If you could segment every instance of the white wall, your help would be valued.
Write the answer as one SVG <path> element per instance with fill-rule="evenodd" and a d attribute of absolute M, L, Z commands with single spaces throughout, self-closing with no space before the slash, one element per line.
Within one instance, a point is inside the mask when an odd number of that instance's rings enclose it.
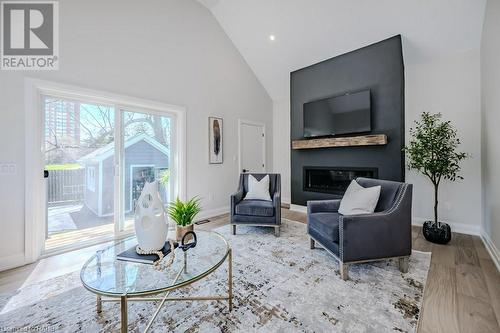
<path fill-rule="evenodd" d="M 409 138 L 409 129 L 422 111 L 442 112 L 444 119 L 451 120 L 458 130 L 462 143 L 460 149 L 471 154 L 473 157 L 463 162 L 462 174 L 465 179 L 452 183 L 444 181 L 440 189 L 440 198 L 439 215 L 441 220 L 452 223 L 454 231 L 478 234 L 480 229 L 481 209 L 481 158 L 480 137 L 481 129 L 480 118 L 479 51 L 470 51 L 461 54 L 457 54 L 427 62 L 407 64 L 405 69 L 406 95 L 406 137 Z M 289 186 L 283 186 L 283 198 L 290 198 L 290 185 L 289 99 L 274 101 L 274 125 L 275 129 L 274 150 L 274 168 L 283 174 L 283 182 Z M 426 219 L 433 219 L 433 188 L 431 183 L 423 176 L 412 171 L 407 171 L 407 181 L 414 184 L 413 214 L 415 223 L 420 223 Z M 412 51 L 405 50 L 405 57 Z"/>
<path fill-rule="evenodd" d="M 282 192 L 282 202 L 289 204 L 291 201 L 291 184 L 290 167 L 291 163 L 290 148 L 290 99 L 275 100 L 273 103 L 273 130 L 274 134 L 273 141 L 273 152 L 274 150 L 273 160 L 274 172 L 281 173 L 281 180 L 282 184 L 281 188 Z"/>
<path fill-rule="evenodd" d="M 410 138 L 409 129 L 422 112 L 426 111 L 434 113 L 441 112 L 444 120 L 450 120 L 456 128 L 461 142 L 460 150 L 471 154 L 471 158 L 463 161 L 461 174 L 465 179 L 454 182 L 444 181 L 440 187 L 439 200 L 439 219 L 451 223 L 453 231 L 479 234 L 481 214 L 481 149 L 480 96 L 479 51 L 474 50 L 465 53 L 452 55 L 429 62 L 407 65 L 405 75 L 406 89 L 406 140 Z M 433 217 L 433 187 L 426 177 L 413 171 L 407 171 L 406 181 L 414 184 L 413 215 L 416 223 Z"/>
<path fill-rule="evenodd" d="M 489 0 L 487 4 L 483 29 L 481 53 L 482 112 L 482 146 L 483 150 L 482 157 L 483 179 L 483 226 L 484 232 L 483 237 L 496 247 L 497 260 L 500 260 L 500 179 L 498 172 L 500 169 L 500 132 L 498 128 L 500 121 L 500 11 L 500 0 Z"/>
<path fill-rule="evenodd" d="M 24 78 L 31 77 L 185 106 L 187 110 L 187 195 L 202 195 L 205 214 L 229 207 L 229 196 L 236 188 L 239 171 L 237 164 L 237 119 L 241 118 L 267 123 L 268 138 L 272 138 L 272 101 L 232 43 L 209 11 L 197 2 L 189 0 L 159 0 L 144 2 L 132 1 L 60 0 L 60 70 L 53 72 L 0 72 L 0 163 L 16 163 L 18 171 L 16 176 L 0 176 L 0 268 L 15 263 L 24 257 L 24 118 Z M 210 115 L 224 117 L 224 165 L 208 165 L 208 119 Z M 267 142 L 267 165 L 272 169 L 272 139 Z"/>

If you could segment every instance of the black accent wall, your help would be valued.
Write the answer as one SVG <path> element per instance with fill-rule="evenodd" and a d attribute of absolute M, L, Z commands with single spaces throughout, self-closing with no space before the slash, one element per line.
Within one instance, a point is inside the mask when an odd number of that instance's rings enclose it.
<path fill-rule="evenodd" d="M 291 204 L 304 205 L 309 200 L 340 198 L 340 195 L 303 191 L 303 167 L 310 166 L 369 168 L 377 168 L 379 179 L 403 181 L 405 176 L 403 147 L 405 142 L 404 103 L 404 67 L 401 36 L 399 35 L 388 39 L 298 70 L 291 73 L 291 140 L 303 139 L 303 104 L 315 100 L 367 89 L 371 89 L 371 119 L 372 131 L 368 134 L 387 134 L 389 144 L 382 146 L 344 147 L 295 150 L 291 149 Z"/>

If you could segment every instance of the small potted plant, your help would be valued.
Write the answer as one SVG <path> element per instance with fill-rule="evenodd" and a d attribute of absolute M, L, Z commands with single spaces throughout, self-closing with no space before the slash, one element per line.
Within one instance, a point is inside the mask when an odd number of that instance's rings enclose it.
<path fill-rule="evenodd" d="M 441 180 L 455 181 L 457 179 L 464 179 L 459 175 L 460 169 L 460 162 L 464 159 L 468 157 L 467 153 L 456 151 L 461 142 L 457 136 L 457 131 L 453 126 L 450 121 L 441 121 L 441 113 L 433 114 L 423 112 L 419 121 L 415 121 L 415 128 L 410 129 L 411 138 L 409 144 L 404 149 L 408 156 L 408 168 L 415 169 L 419 171 L 429 178 L 434 187 L 434 220 L 425 222 L 423 228 L 423 232 L 426 239 L 435 243 L 446 244 L 451 238 L 451 230 L 448 224 L 444 223 L 438 221 L 438 191 Z"/>
<path fill-rule="evenodd" d="M 194 229 L 193 225 L 193 221 L 195 217 L 201 210 L 200 199 L 197 197 L 195 197 L 185 202 L 182 201 L 178 198 L 173 202 L 169 204 L 168 213 L 171 219 L 175 221 L 176 225 L 176 238 L 179 242 L 186 233 Z"/>

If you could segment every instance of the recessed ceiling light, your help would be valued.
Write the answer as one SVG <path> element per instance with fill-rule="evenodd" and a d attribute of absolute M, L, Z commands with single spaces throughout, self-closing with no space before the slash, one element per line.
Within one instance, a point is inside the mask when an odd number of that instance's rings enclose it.
<path fill-rule="evenodd" d="M 271 35 L 273 34 L 269 35 L 269 40 L 271 41 L 275 41 L 275 35 Z"/>

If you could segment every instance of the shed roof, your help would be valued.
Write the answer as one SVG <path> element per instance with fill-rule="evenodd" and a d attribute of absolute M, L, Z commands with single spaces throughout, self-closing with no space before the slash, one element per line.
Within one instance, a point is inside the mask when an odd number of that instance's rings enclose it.
<path fill-rule="evenodd" d="M 169 158 L 169 149 L 152 137 L 146 134 L 142 133 L 134 136 L 124 141 L 124 150 L 131 146 L 141 141 L 145 141 L 146 142 L 164 154 Z M 91 161 L 96 161 L 96 162 L 104 160 L 109 157 L 114 155 L 115 142 L 112 142 L 80 158 L 77 162 L 83 163 Z"/>

